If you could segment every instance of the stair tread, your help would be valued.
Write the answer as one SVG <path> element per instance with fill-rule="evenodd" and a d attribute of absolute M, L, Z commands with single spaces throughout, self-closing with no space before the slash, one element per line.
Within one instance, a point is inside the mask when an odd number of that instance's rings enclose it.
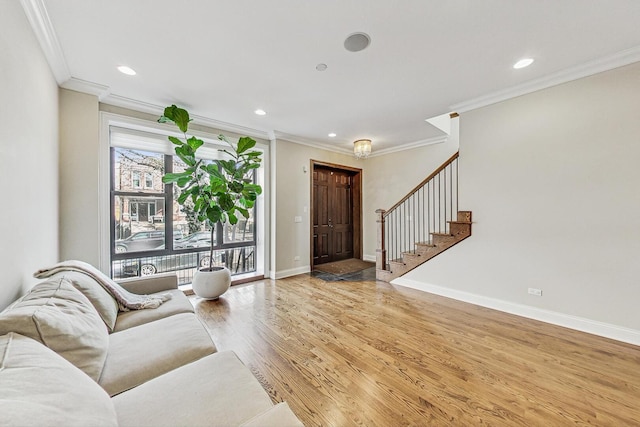
<path fill-rule="evenodd" d="M 472 224 L 472 221 L 446 221 L 447 223 L 454 224 Z"/>

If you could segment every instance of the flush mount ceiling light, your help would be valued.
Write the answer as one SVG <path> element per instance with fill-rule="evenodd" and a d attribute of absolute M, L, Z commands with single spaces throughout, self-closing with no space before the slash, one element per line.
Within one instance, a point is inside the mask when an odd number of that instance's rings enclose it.
<path fill-rule="evenodd" d="M 124 74 L 132 76 L 137 74 L 136 71 L 129 67 L 124 65 L 122 65 L 117 67 L 118 71 L 119 71 Z"/>
<path fill-rule="evenodd" d="M 371 41 L 370 37 L 365 33 L 357 32 L 350 35 L 345 39 L 344 44 L 345 49 L 351 52 L 358 52 L 363 50 L 367 48 Z"/>
<path fill-rule="evenodd" d="M 361 139 L 354 142 L 354 155 L 359 159 L 367 158 L 371 152 L 371 139 Z"/>
<path fill-rule="evenodd" d="M 334 138 L 338 135 L 337 134 L 332 132 L 333 133 L 330 133 L 329 132 L 328 137 L 333 138 Z"/>
<path fill-rule="evenodd" d="M 323 63 L 321 63 L 317 65 L 316 68 L 317 71 L 325 71 L 327 69 L 327 65 Z"/>
<path fill-rule="evenodd" d="M 262 116 L 266 115 L 266 111 L 265 111 L 261 109 L 257 109 L 253 112 L 257 115 Z"/>
<path fill-rule="evenodd" d="M 534 59 L 528 58 L 524 58 L 515 63 L 513 66 L 514 69 L 519 69 L 524 68 L 530 65 L 534 62 Z"/>

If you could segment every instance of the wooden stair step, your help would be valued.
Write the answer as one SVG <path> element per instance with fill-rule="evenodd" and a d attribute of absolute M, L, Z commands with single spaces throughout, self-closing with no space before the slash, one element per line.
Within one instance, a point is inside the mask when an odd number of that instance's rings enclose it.
<path fill-rule="evenodd" d="M 433 240 L 434 245 L 438 246 L 438 244 L 447 243 L 456 239 L 455 235 L 448 233 L 431 233 Z"/>
<path fill-rule="evenodd" d="M 384 281 L 385 282 L 389 282 L 398 276 L 394 276 L 392 272 L 389 270 L 384 270 L 376 269 L 376 280 Z"/>
<path fill-rule="evenodd" d="M 470 211 L 458 211 L 457 214 L 457 220 L 463 222 L 472 222 L 472 212 Z"/>
<path fill-rule="evenodd" d="M 420 253 L 414 252 L 402 252 L 403 260 L 405 256 L 408 257 L 420 257 L 421 255 Z"/>
<path fill-rule="evenodd" d="M 434 245 L 425 246 L 427 245 L 423 246 L 418 246 L 417 249 L 421 256 L 425 256 L 424 255 L 434 251 L 438 248 Z"/>
<path fill-rule="evenodd" d="M 416 249 L 418 253 L 419 253 L 421 257 L 429 256 L 429 254 L 436 252 L 440 249 L 440 247 L 434 244 L 416 244 Z"/>
<path fill-rule="evenodd" d="M 416 242 L 415 245 L 417 246 L 434 247 L 436 246 L 433 243 L 429 242 Z"/>
<path fill-rule="evenodd" d="M 472 226 L 471 222 L 451 221 L 449 225 L 450 233 L 456 237 L 456 238 L 465 237 L 471 234 L 471 226 Z"/>
<path fill-rule="evenodd" d="M 411 252 L 405 252 L 402 254 L 403 258 L 404 264 L 412 268 L 423 263 L 423 256 L 421 253 Z"/>

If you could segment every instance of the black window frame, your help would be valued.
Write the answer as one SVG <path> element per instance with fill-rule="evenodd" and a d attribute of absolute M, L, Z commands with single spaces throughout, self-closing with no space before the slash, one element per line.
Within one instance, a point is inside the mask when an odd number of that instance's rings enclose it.
<path fill-rule="evenodd" d="M 160 192 L 116 190 L 116 181 L 115 160 L 116 150 L 124 148 L 111 146 L 110 153 L 110 266 L 115 261 L 148 257 L 158 257 L 208 251 L 211 247 L 205 247 L 178 249 L 173 249 L 173 193 L 174 185 L 163 185 L 164 191 Z M 117 196 L 132 197 L 164 197 L 163 209 L 164 215 L 164 249 L 157 249 L 142 251 L 116 253 L 116 234 L 115 201 Z M 256 235 L 257 227 L 255 220 L 251 223 L 252 240 L 229 243 L 224 243 L 224 227 L 220 222 L 214 225 L 215 240 L 217 244 L 213 246 L 213 250 L 219 250 L 232 249 L 251 246 L 257 247 Z M 158 152 L 154 152 L 164 157 L 164 172 L 169 173 L 173 172 L 174 155 Z M 252 210 L 252 214 L 255 219 L 258 205 L 257 201 Z M 144 148 L 137 149 L 132 148 L 125 148 L 137 151 L 153 152 Z M 256 176 L 255 171 L 252 179 L 256 182 Z"/>

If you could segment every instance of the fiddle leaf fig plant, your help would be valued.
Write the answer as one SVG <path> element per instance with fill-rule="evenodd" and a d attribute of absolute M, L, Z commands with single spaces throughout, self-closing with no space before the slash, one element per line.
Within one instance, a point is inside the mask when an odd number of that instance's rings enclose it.
<path fill-rule="evenodd" d="M 218 139 L 226 143 L 229 148 L 219 150 L 227 154 L 227 159 L 205 160 L 197 156 L 198 149 L 204 145 L 204 141 L 196 137 L 187 135 L 189 124 L 192 120 L 187 110 L 172 105 L 164 109 L 164 113 L 157 121 L 161 123 L 174 123 L 183 134 L 183 138 L 169 136 L 168 138 L 174 145 L 175 154 L 187 165 L 183 172 L 167 173 L 161 179 L 166 184 L 176 184 L 181 191 L 177 201 L 182 207 L 189 199 L 193 205 L 193 209 L 199 220 L 209 224 L 211 232 L 211 243 L 209 271 L 213 271 L 213 246 L 215 225 L 229 223 L 235 226 L 241 214 L 244 218 L 249 218 L 251 209 L 255 206 L 257 198 L 262 192 L 262 187 L 254 183 L 254 173 L 261 165 L 261 151 L 252 150 L 257 142 L 250 137 L 242 136 L 236 144 L 231 143 L 223 134 L 218 135 Z"/>

